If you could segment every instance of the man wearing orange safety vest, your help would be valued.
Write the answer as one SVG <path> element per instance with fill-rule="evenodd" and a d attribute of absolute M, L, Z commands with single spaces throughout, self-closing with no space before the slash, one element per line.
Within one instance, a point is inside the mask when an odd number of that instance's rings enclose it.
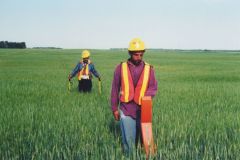
<path fill-rule="evenodd" d="M 143 96 L 149 96 L 154 97 L 157 91 L 157 82 L 155 78 L 155 74 L 152 66 L 142 60 L 145 50 L 145 46 L 143 41 L 139 38 L 135 38 L 130 42 L 128 50 L 130 57 L 126 62 L 123 62 L 116 67 L 112 83 L 111 98 L 111 107 L 115 120 L 118 121 L 120 120 L 120 125 L 122 134 L 122 138 L 123 148 L 126 153 L 128 153 L 132 150 L 133 146 L 137 145 L 139 138 L 142 142 L 141 133 L 140 121 L 141 117 L 141 100 Z"/>
<path fill-rule="evenodd" d="M 101 81 L 100 76 L 96 70 L 93 64 L 90 60 L 90 52 L 88 50 L 84 50 L 82 53 L 82 60 L 79 62 L 78 63 L 72 72 L 68 77 L 69 81 L 77 74 L 79 82 L 79 83 L 78 87 L 80 92 L 90 92 L 92 88 L 92 74 L 96 77 L 97 77 L 99 81 Z"/>

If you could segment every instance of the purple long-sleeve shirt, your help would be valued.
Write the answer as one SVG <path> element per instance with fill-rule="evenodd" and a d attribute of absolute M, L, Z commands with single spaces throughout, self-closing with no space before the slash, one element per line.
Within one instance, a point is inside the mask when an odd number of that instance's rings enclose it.
<path fill-rule="evenodd" d="M 113 80 L 112 82 L 111 101 L 111 107 L 113 112 L 117 110 L 118 109 L 119 101 L 120 103 L 120 108 L 126 116 L 130 116 L 135 119 L 137 111 L 140 109 L 140 106 L 133 101 L 133 100 L 127 103 L 121 102 L 120 101 L 120 95 L 119 95 L 121 84 L 121 64 L 119 64 L 116 68 L 114 74 Z M 136 66 L 129 61 L 127 63 L 131 74 L 134 85 L 135 88 L 142 72 L 144 67 L 144 63 L 143 61 L 137 66 Z M 155 78 L 155 74 L 153 69 L 151 66 L 150 71 L 150 75 L 149 84 L 145 94 L 145 96 L 149 96 L 153 97 L 156 95 L 157 89 L 157 82 Z"/>

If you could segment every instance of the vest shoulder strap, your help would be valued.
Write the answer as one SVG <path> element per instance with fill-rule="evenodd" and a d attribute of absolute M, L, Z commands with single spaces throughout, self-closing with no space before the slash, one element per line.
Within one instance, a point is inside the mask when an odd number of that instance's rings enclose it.
<path fill-rule="evenodd" d="M 153 69 L 153 66 L 146 62 L 144 62 L 144 65 L 149 65 L 151 69 L 152 67 Z"/>

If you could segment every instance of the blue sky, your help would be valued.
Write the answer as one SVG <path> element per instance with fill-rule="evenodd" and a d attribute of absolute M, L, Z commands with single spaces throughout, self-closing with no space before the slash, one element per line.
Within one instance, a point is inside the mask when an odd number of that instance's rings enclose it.
<path fill-rule="evenodd" d="M 23 0 L 1 0 L 0 5 L 0 40 L 17 41 L 25 41 L 29 47 L 49 46 L 67 48 L 97 48 L 101 49 L 114 48 L 126 48 L 129 42 L 132 38 L 139 37 L 145 42 L 147 48 L 191 49 L 240 49 L 240 0 L 118 0 Z"/>

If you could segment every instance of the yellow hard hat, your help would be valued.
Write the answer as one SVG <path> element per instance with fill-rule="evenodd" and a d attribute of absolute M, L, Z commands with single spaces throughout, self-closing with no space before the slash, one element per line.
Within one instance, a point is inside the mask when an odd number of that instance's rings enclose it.
<path fill-rule="evenodd" d="M 90 52 L 88 50 L 84 50 L 82 53 L 82 58 L 86 58 L 90 57 Z"/>
<path fill-rule="evenodd" d="M 135 38 L 130 41 L 128 50 L 131 51 L 141 51 L 145 50 L 145 45 L 143 41 L 139 38 Z"/>

